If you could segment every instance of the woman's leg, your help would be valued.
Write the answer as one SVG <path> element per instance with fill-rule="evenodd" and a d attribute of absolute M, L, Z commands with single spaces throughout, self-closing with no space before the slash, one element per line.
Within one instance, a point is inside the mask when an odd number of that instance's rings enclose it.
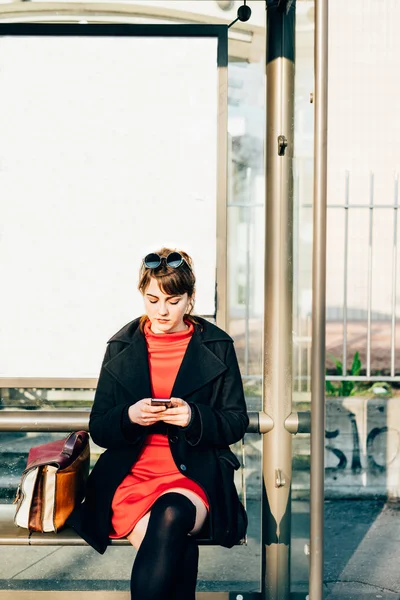
<path fill-rule="evenodd" d="M 172 588 L 171 595 L 171 600 L 195 600 L 195 595 L 197 580 L 198 569 L 199 549 L 196 541 L 192 536 L 187 536 L 187 542 L 183 553 L 182 560 L 175 583 Z"/>
<path fill-rule="evenodd" d="M 181 567 L 178 572 L 177 578 L 173 587 L 171 597 L 172 600 L 195 600 L 195 594 L 198 570 L 199 550 L 197 542 L 189 535 L 187 538 L 187 544 L 183 554 Z M 196 505 L 196 522 L 191 534 L 199 532 L 204 524 L 207 517 L 207 510 L 203 502 L 199 496 L 192 491 L 181 488 L 175 488 L 169 491 L 175 491 L 185 495 Z"/>
<path fill-rule="evenodd" d="M 192 502 L 182 494 L 173 492 L 168 492 L 157 499 L 152 507 L 146 533 L 140 546 L 132 569 L 131 586 L 132 600 L 166 600 L 170 598 L 171 587 L 182 572 L 181 568 L 183 553 L 186 547 L 188 534 L 194 527 L 196 519 L 196 508 Z"/>
<path fill-rule="evenodd" d="M 202 527 L 207 517 L 207 510 L 201 498 L 195 493 L 189 490 L 182 488 L 172 488 L 163 494 L 175 492 L 179 493 L 190 499 L 196 508 L 196 519 L 194 527 L 190 532 L 190 534 L 197 533 Z M 151 512 L 149 511 L 140 519 L 131 533 L 127 535 L 127 538 L 134 547 L 138 550 L 143 539 L 146 533 Z"/>

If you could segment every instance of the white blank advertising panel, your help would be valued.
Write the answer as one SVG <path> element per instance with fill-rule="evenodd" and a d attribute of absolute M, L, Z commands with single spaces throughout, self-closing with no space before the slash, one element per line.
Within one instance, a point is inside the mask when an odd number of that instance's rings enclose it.
<path fill-rule="evenodd" d="M 125 324 L 143 313 L 143 300 L 137 289 L 139 267 L 143 256 L 163 246 L 186 250 L 193 258 L 197 280 L 196 313 L 215 314 L 217 146 L 217 38 L 148 37 L 0 36 L 0 274 L 2 285 L 0 320 L 0 378 L 97 378 L 108 338 Z"/>

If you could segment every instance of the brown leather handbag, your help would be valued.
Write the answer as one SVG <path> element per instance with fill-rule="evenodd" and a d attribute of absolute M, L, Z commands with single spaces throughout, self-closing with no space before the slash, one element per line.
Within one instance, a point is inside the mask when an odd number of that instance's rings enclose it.
<path fill-rule="evenodd" d="M 66 438 L 31 448 L 28 456 L 27 467 L 23 472 L 14 503 L 16 503 L 16 513 L 14 519 L 15 525 L 37 532 L 57 532 L 64 524 L 76 505 L 83 499 L 86 481 L 89 473 L 90 454 L 89 437 L 87 431 L 79 431 L 71 434 Z"/>

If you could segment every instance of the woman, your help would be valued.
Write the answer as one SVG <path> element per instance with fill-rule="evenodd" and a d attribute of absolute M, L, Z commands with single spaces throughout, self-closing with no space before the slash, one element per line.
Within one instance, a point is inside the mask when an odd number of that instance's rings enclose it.
<path fill-rule="evenodd" d="M 233 471 L 241 465 L 228 447 L 242 438 L 249 424 L 241 379 L 232 339 L 218 327 L 199 317 L 192 317 L 195 293 L 195 278 L 191 258 L 185 253 L 162 248 L 159 252 L 147 255 L 141 267 L 138 287 L 143 296 L 146 314 L 126 325 L 109 340 L 90 417 L 89 429 L 94 442 L 106 449 L 97 462 L 89 478 L 85 502 L 71 515 L 69 522 L 98 552 L 104 553 L 111 538 L 126 537 L 138 551 L 132 570 L 131 591 L 133 600 L 191 600 L 195 598 L 198 558 L 198 540 L 230 547 L 245 536 L 247 517 L 237 495 L 233 480 Z M 151 399 L 168 399 L 170 406 L 154 403 Z"/>

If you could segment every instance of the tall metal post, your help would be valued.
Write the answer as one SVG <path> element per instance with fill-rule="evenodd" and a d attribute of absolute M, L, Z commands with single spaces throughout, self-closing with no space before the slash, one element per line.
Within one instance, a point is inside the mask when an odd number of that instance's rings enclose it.
<path fill-rule="evenodd" d="M 264 411 L 273 421 L 274 425 L 271 431 L 263 434 L 263 530 L 262 534 L 264 555 L 263 594 L 267 600 L 288 600 L 290 592 L 290 542 L 292 455 L 292 435 L 285 427 L 285 421 L 292 412 L 292 313 L 293 279 L 293 179 L 292 167 L 294 140 L 295 0 L 266 0 L 267 16 L 266 73 L 267 86 L 266 99 L 267 112 L 266 121 L 266 220 L 264 338 Z"/>
<path fill-rule="evenodd" d="M 311 395 L 311 513 L 310 558 L 310 600 L 323 600 L 324 488 L 325 381 L 325 314 L 326 292 L 326 233 L 327 159 L 327 114 L 328 92 L 328 0 L 315 0 L 315 101 L 314 164 L 313 275 L 312 330 Z"/>

